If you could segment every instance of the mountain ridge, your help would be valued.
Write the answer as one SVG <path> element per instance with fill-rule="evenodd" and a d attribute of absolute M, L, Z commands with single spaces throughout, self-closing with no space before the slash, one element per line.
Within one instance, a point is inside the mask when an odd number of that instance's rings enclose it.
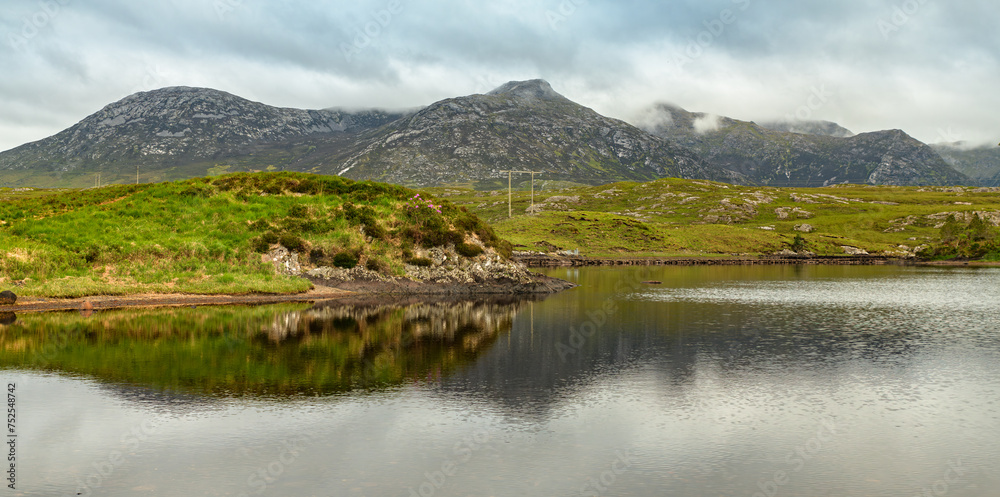
<path fill-rule="evenodd" d="M 935 151 L 898 130 L 854 134 L 832 122 L 806 122 L 760 125 L 727 117 L 689 112 L 677 106 L 658 105 L 658 124 L 644 129 L 600 114 L 559 94 L 545 80 L 510 81 L 486 93 L 448 98 L 410 112 L 347 111 L 334 108 L 308 110 L 270 106 L 215 89 L 177 86 L 133 94 L 110 104 L 55 135 L 0 153 L 0 181 L 12 186 L 32 182 L 63 186 L 85 184 L 101 173 L 111 182 L 159 181 L 232 171 L 289 170 L 331 174 L 417 186 L 471 184 L 486 188 L 499 186 L 503 169 L 543 171 L 545 179 L 593 184 L 625 180 L 644 181 L 669 176 L 747 184 L 816 186 L 847 181 L 876 184 L 953 184 L 969 179 L 949 166 Z M 792 128 L 814 134 L 780 131 Z"/>
<path fill-rule="evenodd" d="M 700 157 L 714 167 L 728 169 L 753 180 L 758 184 L 774 186 L 823 186 L 839 183 L 902 185 L 959 184 L 969 178 L 950 167 L 933 149 L 898 129 L 863 133 L 847 137 L 839 136 L 841 127 L 833 123 L 818 125 L 822 134 L 808 134 L 770 129 L 753 122 L 689 111 L 675 105 L 659 104 L 654 109 L 662 115 L 653 114 L 655 124 L 648 127 L 646 131 L 696 151 Z"/>
<path fill-rule="evenodd" d="M 216 89 L 175 86 L 133 94 L 107 105 L 74 125 L 50 137 L 25 144 L 0 154 L 0 170 L 33 168 L 66 173 L 81 168 L 120 169 L 124 167 L 168 167 L 193 162 L 201 162 L 241 155 L 262 144 L 279 142 L 316 135 L 330 135 L 356 132 L 378 126 L 399 117 L 382 111 L 347 112 L 333 109 L 308 110 L 276 107 L 249 100 Z"/>
<path fill-rule="evenodd" d="M 348 157 L 338 175 L 420 185 L 487 182 L 500 177 L 500 171 L 512 169 L 545 170 L 546 178 L 586 183 L 598 183 L 622 180 L 647 180 L 672 174 L 724 180 L 733 178 L 728 172 L 712 171 L 688 150 L 671 145 L 623 121 L 603 116 L 558 94 L 542 79 L 508 83 L 488 93 L 445 99 L 372 132 L 377 134 L 360 150 Z M 404 163 L 411 165 L 409 171 L 390 166 Z"/>

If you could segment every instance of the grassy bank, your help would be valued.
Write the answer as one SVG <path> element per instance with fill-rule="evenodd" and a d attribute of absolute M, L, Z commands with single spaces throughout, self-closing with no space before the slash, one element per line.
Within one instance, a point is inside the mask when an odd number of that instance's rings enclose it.
<path fill-rule="evenodd" d="M 499 235 L 513 242 L 515 249 L 548 251 L 580 249 L 582 254 L 601 257 L 642 256 L 723 256 L 767 254 L 785 249 L 806 250 L 821 255 L 845 255 L 845 246 L 866 250 L 870 254 L 903 255 L 919 252 L 936 257 L 967 256 L 993 258 L 1000 256 L 995 240 L 995 223 L 1000 220 L 1000 194 L 996 189 L 937 187 L 903 187 L 848 185 L 820 188 L 788 188 L 748 187 L 693 180 L 665 179 L 646 183 L 625 182 L 600 186 L 536 191 L 534 213 L 530 208 L 530 191 L 520 190 L 513 192 L 513 218 L 508 218 L 507 191 L 483 192 L 452 188 L 431 189 L 434 193 L 466 208 L 493 224 Z M 990 230 L 982 240 L 972 240 L 976 235 L 967 232 L 976 212 L 981 213 Z M 954 236 L 942 232 L 950 214 L 957 218 Z M 954 250 L 935 250 L 950 245 Z"/>
<path fill-rule="evenodd" d="M 148 293 L 292 293 L 307 290 L 312 285 L 304 279 L 280 274 L 261 256 L 280 245 L 300 253 L 303 260 L 318 265 L 346 267 L 362 266 L 389 275 L 402 275 L 404 263 L 417 262 L 421 248 L 453 244 L 462 246 L 472 255 L 481 246 L 510 251 L 486 223 L 449 202 L 431 202 L 400 186 L 297 173 L 242 173 L 159 184 L 119 185 L 83 190 L 24 191 L 0 190 L 0 286 L 24 295 L 63 297 Z"/>

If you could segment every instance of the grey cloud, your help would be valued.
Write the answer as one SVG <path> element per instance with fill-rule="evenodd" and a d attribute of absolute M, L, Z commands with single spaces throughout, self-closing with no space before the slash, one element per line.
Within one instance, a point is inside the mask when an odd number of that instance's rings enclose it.
<path fill-rule="evenodd" d="M 149 2 L 63 0 L 64 6 L 21 48 L 7 43 L 41 7 L 32 2 L 17 2 L 0 12 L 0 63 L 6 76 L 0 82 L 0 150 L 19 145 L 31 130 L 35 140 L 58 131 L 129 92 L 179 84 L 210 86 L 273 104 L 304 107 L 415 107 L 440 98 L 486 91 L 506 78 L 546 78 L 561 92 L 614 117 L 630 118 L 657 101 L 672 101 L 687 108 L 757 120 L 796 112 L 814 85 L 826 85 L 835 95 L 812 117 L 836 120 L 856 131 L 898 126 L 926 140 L 934 139 L 938 128 L 950 127 L 973 140 L 996 139 L 996 119 L 983 109 L 999 108 L 1000 96 L 992 89 L 1000 78 L 1000 39 L 989 15 L 992 1 L 925 2 L 901 23 L 898 13 L 907 0 L 804 2 L 793 0 L 683 0 L 670 2 L 577 0 L 470 2 L 458 0 L 398 0 L 401 11 L 386 17 L 391 0 L 340 1 L 188 0 Z M 674 57 L 694 47 L 698 55 L 679 67 Z M 731 11 L 733 22 L 719 26 L 725 9 Z M 880 22 L 890 22 L 887 37 Z"/>

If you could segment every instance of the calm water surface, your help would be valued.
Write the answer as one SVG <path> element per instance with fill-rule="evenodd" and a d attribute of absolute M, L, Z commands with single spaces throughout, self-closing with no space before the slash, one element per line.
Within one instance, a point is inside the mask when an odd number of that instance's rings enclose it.
<path fill-rule="evenodd" d="M 845 496 L 997 496 L 1000 480 L 1000 273 L 994 269 L 931 269 L 892 267 L 561 268 L 548 273 L 580 283 L 580 287 L 541 300 L 460 302 L 370 301 L 300 305 L 19 315 L 15 323 L 0 326 L 0 376 L 17 389 L 17 490 L 6 495 L 295 496 Z"/>

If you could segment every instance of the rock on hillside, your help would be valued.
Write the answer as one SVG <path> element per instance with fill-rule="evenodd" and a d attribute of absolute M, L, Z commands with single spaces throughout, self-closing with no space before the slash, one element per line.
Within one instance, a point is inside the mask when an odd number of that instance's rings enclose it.
<path fill-rule="evenodd" d="M 952 184 L 969 183 L 968 178 L 950 167 L 931 148 L 899 130 L 881 131 L 846 137 L 793 133 L 768 129 L 751 122 L 687 111 L 676 106 L 658 105 L 659 117 L 649 131 L 679 145 L 693 149 L 713 168 L 732 170 L 747 184 L 812 187 L 840 183 L 899 185 Z"/>
<path fill-rule="evenodd" d="M 378 130 L 364 146 L 348 157 L 339 173 L 346 176 L 411 185 L 468 184 L 501 177 L 500 171 L 509 169 L 543 171 L 545 180 L 562 180 L 598 184 L 621 180 L 646 180 L 669 176 L 733 181 L 735 175 L 707 166 L 691 151 L 649 134 L 622 121 L 605 117 L 560 95 L 544 80 L 510 82 L 488 93 L 443 100 Z"/>

